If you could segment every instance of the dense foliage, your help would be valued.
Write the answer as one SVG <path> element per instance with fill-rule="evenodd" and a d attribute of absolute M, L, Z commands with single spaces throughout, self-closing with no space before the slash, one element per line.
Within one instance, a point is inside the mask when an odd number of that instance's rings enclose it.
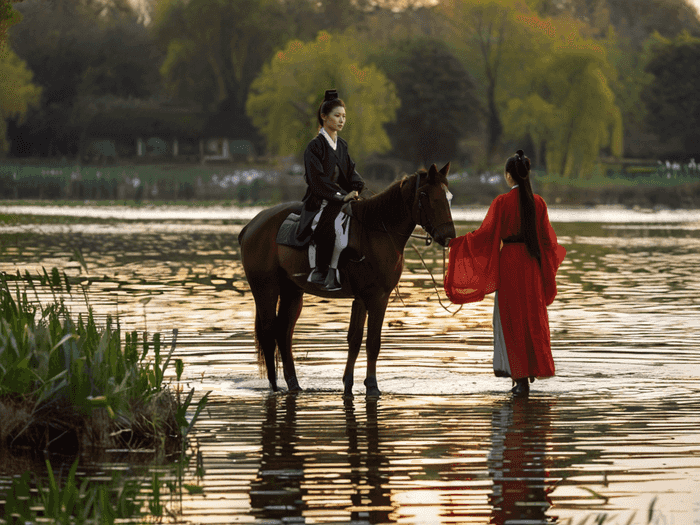
<path fill-rule="evenodd" d="M 660 39 L 674 42 L 685 31 L 692 38 L 700 38 L 700 19 L 688 0 L 445 0 L 436 3 L 419 0 L 321 0 L 149 0 L 139 12 L 126 0 L 26 0 L 12 5 L 24 18 L 9 31 L 9 45 L 32 75 L 24 75 L 23 91 L 32 94 L 20 109 L 0 115 L 7 123 L 7 147 L 11 156 L 83 157 L 91 141 L 107 139 L 120 143 L 125 156 L 134 155 L 139 131 L 169 140 L 178 135 L 252 140 L 260 152 L 300 154 L 299 144 L 316 131 L 309 109 L 316 106 L 325 88 L 337 87 L 348 104 L 348 135 L 358 161 L 373 151 L 410 158 L 412 162 L 428 162 L 429 155 L 448 157 L 459 165 L 490 167 L 519 146 L 533 153 L 538 167 L 569 176 L 587 176 L 599 157 L 626 155 L 651 159 L 700 157 L 698 142 L 686 134 L 676 115 L 687 114 L 688 93 L 674 97 L 663 93 L 662 84 L 680 88 L 694 82 L 695 68 L 685 66 L 690 57 L 655 44 Z M 291 64 L 285 73 L 279 57 L 293 55 L 291 46 L 318 46 L 318 34 L 326 34 L 335 47 L 326 58 L 307 56 L 310 66 L 302 71 L 298 57 L 294 81 L 289 83 Z M 335 80 L 371 74 L 377 83 L 374 92 L 387 91 L 386 100 L 365 94 L 359 99 L 350 79 L 331 87 Z M 111 123 L 115 115 L 147 115 L 131 126 Z M 435 112 L 448 99 L 454 100 L 453 121 Z M 3 0 L 4 27 L 19 19 Z M 596 111 L 571 112 L 578 103 Z M 0 85 L 6 99 L 12 98 L 8 85 Z"/>

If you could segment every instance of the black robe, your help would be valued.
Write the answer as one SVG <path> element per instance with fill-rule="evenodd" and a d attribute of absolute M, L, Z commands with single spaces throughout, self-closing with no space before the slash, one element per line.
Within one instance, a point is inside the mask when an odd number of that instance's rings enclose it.
<path fill-rule="evenodd" d="M 348 153 L 348 145 L 342 138 L 338 137 L 336 151 L 332 148 L 325 137 L 319 133 L 309 144 L 304 152 L 305 177 L 308 187 L 305 195 L 302 200 L 303 204 L 300 222 L 297 232 L 297 240 L 305 244 L 309 242 L 312 232 L 311 227 L 314 217 L 320 209 L 323 201 L 343 203 L 344 196 L 354 190 L 360 192 L 364 186 L 364 182 L 360 175 L 355 170 L 355 165 Z"/>

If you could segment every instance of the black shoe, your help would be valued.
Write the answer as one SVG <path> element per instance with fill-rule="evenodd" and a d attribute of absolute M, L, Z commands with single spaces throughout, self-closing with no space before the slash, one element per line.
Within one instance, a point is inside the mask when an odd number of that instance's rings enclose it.
<path fill-rule="evenodd" d="M 529 383 L 528 378 L 516 379 L 516 385 L 512 388 L 511 393 L 516 397 L 524 397 L 529 395 Z"/>
<path fill-rule="evenodd" d="M 324 286 L 327 276 L 327 271 L 323 271 L 318 268 L 314 268 L 307 279 L 308 282 L 315 284 L 319 286 Z"/>
<path fill-rule="evenodd" d="M 327 274 L 324 284 L 324 288 L 328 291 L 338 291 L 342 289 L 342 287 L 338 279 L 337 273 L 338 275 L 337 269 L 330 268 Z"/>

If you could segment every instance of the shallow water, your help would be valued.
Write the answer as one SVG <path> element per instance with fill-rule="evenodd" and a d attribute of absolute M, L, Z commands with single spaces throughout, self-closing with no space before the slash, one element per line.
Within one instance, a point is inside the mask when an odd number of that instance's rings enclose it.
<path fill-rule="evenodd" d="M 618 210 L 550 210 L 555 230 L 569 252 L 558 274 L 559 295 L 549 310 L 557 377 L 535 383 L 529 400 L 510 400 L 509 381 L 493 377 L 491 366 L 491 319 L 493 298 L 447 311 L 416 251 L 420 251 L 439 285 L 442 279 L 443 249 L 409 243 L 404 276 L 387 312 L 377 375 L 383 395 L 376 403 L 364 398 L 362 353 L 356 369 L 355 401 L 346 404 L 341 395 L 349 301 L 328 301 L 308 296 L 295 335 L 297 369 L 304 393 L 271 395 L 256 366 L 252 333 L 253 305 L 239 262 L 236 236 L 247 215 L 196 210 L 165 215 L 122 216 L 101 224 L 44 224 L 0 229 L 0 271 L 30 273 L 54 266 L 79 279 L 98 318 L 118 314 L 122 328 L 162 332 L 167 340 L 173 328 L 179 329 L 176 354 L 185 360 L 185 381 L 200 392 L 213 391 L 209 407 L 194 429 L 204 462 L 203 494 L 183 497 L 182 520 L 197 523 L 546 523 L 575 523 L 600 512 L 609 513 L 609 523 L 626 523 L 634 512 L 642 524 L 653 498 L 657 523 L 700 524 L 700 321 L 700 214 L 696 212 L 641 213 Z M 483 210 L 455 210 L 460 233 L 476 228 Z M 67 300 L 76 313 L 87 309 L 83 293 L 76 289 Z M 49 291 L 37 293 L 45 303 L 54 299 Z"/>

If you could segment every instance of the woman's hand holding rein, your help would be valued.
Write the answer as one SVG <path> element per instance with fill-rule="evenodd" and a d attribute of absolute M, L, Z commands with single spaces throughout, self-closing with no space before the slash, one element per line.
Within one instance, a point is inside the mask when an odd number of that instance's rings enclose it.
<path fill-rule="evenodd" d="M 347 202 L 351 200 L 355 200 L 359 198 L 359 194 L 355 189 L 344 196 L 343 201 Z"/>

